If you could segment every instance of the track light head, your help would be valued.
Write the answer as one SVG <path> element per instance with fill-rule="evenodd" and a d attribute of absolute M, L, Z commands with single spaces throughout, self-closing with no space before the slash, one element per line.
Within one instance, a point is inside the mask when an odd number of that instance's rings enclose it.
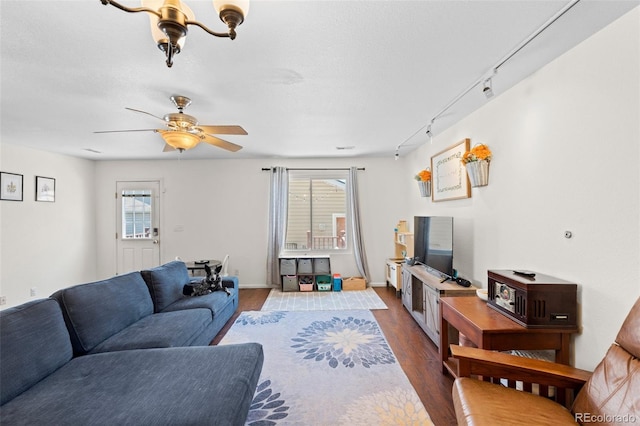
<path fill-rule="evenodd" d="M 432 119 L 432 123 L 428 125 L 426 133 L 426 134 L 428 137 L 431 144 L 433 142 L 433 138 L 432 129 L 431 131 L 433 121 Z"/>
<path fill-rule="evenodd" d="M 491 98 L 494 94 L 492 88 L 492 78 L 490 77 L 484 81 L 483 92 L 486 97 L 487 98 Z"/>

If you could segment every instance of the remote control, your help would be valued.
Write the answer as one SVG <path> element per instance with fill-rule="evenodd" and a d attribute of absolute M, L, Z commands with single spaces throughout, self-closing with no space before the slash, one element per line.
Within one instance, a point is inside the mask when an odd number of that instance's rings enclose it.
<path fill-rule="evenodd" d="M 523 276 L 529 278 L 533 278 L 537 275 L 534 272 L 518 270 L 514 270 L 513 272 L 518 275 Z"/>
<path fill-rule="evenodd" d="M 469 287 L 471 286 L 471 282 L 470 281 L 463 278 L 458 277 L 456 280 L 457 284 L 464 287 Z"/>

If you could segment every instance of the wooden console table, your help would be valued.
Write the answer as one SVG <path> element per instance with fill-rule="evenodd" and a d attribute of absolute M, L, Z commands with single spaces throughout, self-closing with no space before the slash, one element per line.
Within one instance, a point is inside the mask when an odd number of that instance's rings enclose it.
<path fill-rule="evenodd" d="M 555 350 L 555 362 L 570 365 L 570 354 L 571 334 L 578 332 L 577 327 L 572 329 L 544 328 L 526 328 L 488 306 L 486 302 L 477 297 L 444 297 L 440 300 L 441 318 L 441 325 L 440 330 L 446 331 L 440 333 L 440 352 L 442 364 L 442 370 L 444 374 L 448 372 L 457 378 L 457 362 L 449 357 L 449 336 L 447 331 L 450 325 L 466 336 L 469 340 L 482 349 L 503 351 L 510 350 Z"/>

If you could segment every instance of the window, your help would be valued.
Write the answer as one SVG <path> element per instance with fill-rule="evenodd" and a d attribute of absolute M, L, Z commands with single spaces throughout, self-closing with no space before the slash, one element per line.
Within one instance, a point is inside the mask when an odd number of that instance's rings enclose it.
<path fill-rule="evenodd" d="M 285 245 L 285 250 L 325 251 L 332 250 L 346 250 L 348 246 L 346 218 L 347 200 L 346 184 L 348 177 L 348 171 L 335 170 L 323 171 L 301 170 L 290 170 L 289 175 L 289 184 L 287 226 Z"/>
<path fill-rule="evenodd" d="M 151 226 L 152 218 L 151 214 L 152 190 L 122 190 L 122 239 L 129 239 L 151 238 Z"/>

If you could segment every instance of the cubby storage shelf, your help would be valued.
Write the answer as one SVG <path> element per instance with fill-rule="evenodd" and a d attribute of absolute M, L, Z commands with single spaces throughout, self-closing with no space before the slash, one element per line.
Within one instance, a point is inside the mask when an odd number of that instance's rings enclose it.
<path fill-rule="evenodd" d="M 291 291 L 305 291 L 318 290 L 318 279 L 320 279 L 321 290 L 327 290 L 325 283 L 327 277 L 329 277 L 329 284 L 331 275 L 330 260 L 330 256 L 310 256 L 306 255 L 304 256 L 295 257 L 289 256 L 280 258 L 280 273 L 281 277 L 282 291 L 286 292 Z M 311 287 L 309 284 L 311 278 Z"/>

